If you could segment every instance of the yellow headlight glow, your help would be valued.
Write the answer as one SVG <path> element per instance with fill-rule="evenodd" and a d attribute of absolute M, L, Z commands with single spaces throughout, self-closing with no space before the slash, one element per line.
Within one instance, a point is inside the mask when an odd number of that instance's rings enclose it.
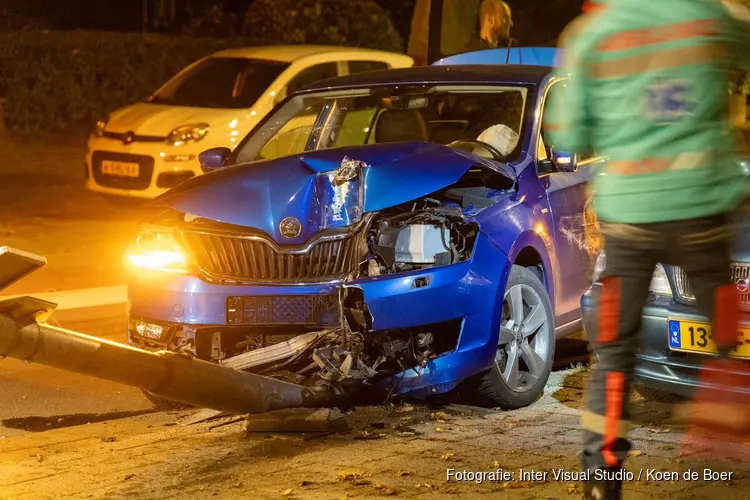
<path fill-rule="evenodd" d="M 160 271 L 178 273 L 187 273 L 186 260 L 175 241 L 173 233 L 165 232 L 143 231 L 139 235 L 135 243 L 128 253 L 128 259 L 130 263 L 139 268 Z"/>

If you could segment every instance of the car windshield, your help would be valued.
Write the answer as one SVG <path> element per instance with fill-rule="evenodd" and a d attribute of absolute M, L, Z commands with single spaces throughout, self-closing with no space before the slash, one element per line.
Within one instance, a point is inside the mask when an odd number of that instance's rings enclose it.
<path fill-rule="evenodd" d="M 491 159 L 511 160 L 519 154 L 528 88 L 520 86 L 470 86 L 393 87 L 296 95 L 280 107 L 246 138 L 234 154 L 233 164 L 298 154 L 305 151 L 348 146 L 415 141 L 425 141 L 454 146 Z"/>
<path fill-rule="evenodd" d="M 254 59 L 211 57 L 202 61 L 186 72 L 173 78 L 148 101 L 155 103 L 179 106 L 211 108 L 248 108 L 253 106 L 267 88 L 290 64 L 286 63 Z"/>

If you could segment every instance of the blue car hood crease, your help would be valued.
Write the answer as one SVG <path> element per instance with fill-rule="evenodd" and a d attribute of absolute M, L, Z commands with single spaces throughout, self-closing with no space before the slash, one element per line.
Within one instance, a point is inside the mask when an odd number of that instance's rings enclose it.
<path fill-rule="evenodd" d="M 231 166 L 187 181 L 154 200 L 151 205 L 170 208 L 199 217 L 263 231 L 279 243 L 289 245 L 302 244 L 320 230 L 354 224 L 365 213 L 375 212 L 418 199 L 454 184 L 471 168 L 478 166 L 492 170 L 516 183 L 516 172 L 511 166 L 489 160 L 439 144 L 423 142 L 400 143 L 346 147 L 307 152 L 297 155 Z M 363 166 L 358 177 L 347 182 L 343 190 L 335 182 L 335 174 L 344 159 L 362 162 Z M 279 223 L 287 217 L 297 218 L 303 226 L 300 234 L 291 238 L 280 233 Z"/>

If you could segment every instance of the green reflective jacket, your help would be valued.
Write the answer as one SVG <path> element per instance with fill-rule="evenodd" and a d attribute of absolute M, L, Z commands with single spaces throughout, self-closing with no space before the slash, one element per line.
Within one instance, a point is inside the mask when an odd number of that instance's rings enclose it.
<path fill-rule="evenodd" d="M 571 77 L 565 89 L 551 97 L 551 115 L 547 123 L 547 140 L 558 150 L 575 152 L 594 151 L 608 160 L 591 182 L 599 218 L 608 222 L 645 223 L 688 219 L 712 215 L 733 209 L 745 194 L 745 180 L 736 158 L 737 144 L 728 116 L 731 69 L 750 67 L 750 20 L 743 17 L 747 12 L 731 12 L 720 0 L 618 0 L 609 2 L 601 11 L 581 16 L 568 27 L 561 38 L 563 57 L 560 73 Z"/>

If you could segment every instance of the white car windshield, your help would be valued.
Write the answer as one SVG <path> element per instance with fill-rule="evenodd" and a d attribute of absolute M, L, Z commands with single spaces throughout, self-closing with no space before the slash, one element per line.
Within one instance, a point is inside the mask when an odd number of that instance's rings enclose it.
<path fill-rule="evenodd" d="M 245 139 L 236 152 L 233 164 L 298 154 L 306 151 L 348 146 L 415 141 L 424 141 L 454 146 L 489 158 L 506 160 L 518 154 L 521 131 L 525 113 L 527 88 L 520 86 L 421 86 L 401 88 L 388 87 L 297 95 L 278 108 L 268 119 Z"/>
<path fill-rule="evenodd" d="M 186 72 L 173 78 L 152 97 L 149 102 L 176 106 L 235 109 L 252 107 L 268 87 L 290 65 L 287 63 L 255 59 L 211 57 L 203 60 Z"/>

